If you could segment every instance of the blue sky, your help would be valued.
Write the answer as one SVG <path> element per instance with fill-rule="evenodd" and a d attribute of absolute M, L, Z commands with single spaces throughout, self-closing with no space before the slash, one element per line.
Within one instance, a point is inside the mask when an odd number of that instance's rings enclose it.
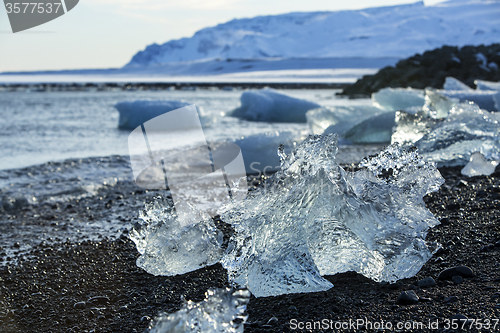
<path fill-rule="evenodd" d="M 296 11 L 311 11 L 357 9 L 417 2 L 401 0 L 352 0 L 346 1 L 326 0 L 140 0 L 80 0 L 79 4 L 71 11 L 55 20 L 23 32 L 12 34 L 5 8 L 0 8 L 0 72 L 7 71 L 46 70 L 91 68 L 116 68 L 125 65 L 137 51 L 154 42 L 160 44 L 172 39 L 192 36 L 199 29 L 228 21 L 234 18 L 239 18 L 286 13 Z M 425 0 L 425 5 L 433 5 L 444 0 Z"/>

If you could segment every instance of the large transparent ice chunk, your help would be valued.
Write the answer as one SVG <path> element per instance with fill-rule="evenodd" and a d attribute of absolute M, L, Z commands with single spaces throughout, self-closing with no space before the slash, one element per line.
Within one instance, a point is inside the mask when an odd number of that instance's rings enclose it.
<path fill-rule="evenodd" d="M 339 200 L 334 200 L 332 220 L 341 222 L 341 227 L 334 224 L 323 224 L 320 236 L 310 233 L 310 242 L 321 243 L 321 246 L 312 246 L 313 256 L 322 274 L 333 274 L 340 272 L 353 270 L 377 281 L 393 281 L 414 276 L 431 256 L 437 244 L 426 243 L 425 239 L 429 228 L 439 224 L 435 217 L 426 208 L 422 198 L 430 192 L 437 191 L 444 181 L 436 167 L 431 163 L 424 162 L 415 151 L 401 149 L 397 144 L 388 147 L 377 156 L 366 159 L 359 164 L 367 169 L 352 173 L 346 172 L 344 176 L 347 191 L 343 196 L 344 204 L 339 205 Z M 328 242 L 341 245 L 327 247 Z"/>
<path fill-rule="evenodd" d="M 471 155 L 469 163 L 461 170 L 462 174 L 469 177 L 478 176 L 489 176 L 494 172 L 496 167 L 500 162 L 495 160 L 491 161 L 487 160 L 481 153 L 477 152 Z"/>
<path fill-rule="evenodd" d="M 422 90 L 410 88 L 384 88 L 375 93 L 372 94 L 372 100 L 375 106 L 378 106 L 388 111 L 396 111 L 403 110 L 408 111 L 413 108 L 417 107 L 421 107 L 425 104 L 424 91 Z"/>
<path fill-rule="evenodd" d="M 178 109 L 189 105 L 188 103 L 177 101 L 155 100 L 137 100 L 132 102 L 128 101 L 116 103 L 115 107 L 119 113 L 119 117 L 118 128 L 123 129 L 134 129 L 147 121 L 170 111 Z"/>
<path fill-rule="evenodd" d="M 353 173 L 344 170 L 336 163 L 337 135 L 309 136 L 288 157 L 280 150 L 282 170 L 272 176 L 264 187 L 254 191 L 239 205 L 226 205 L 221 212 L 221 218 L 232 225 L 235 231 L 228 248 L 221 262 L 228 271 L 229 280 L 235 285 L 247 287 L 257 297 L 283 294 L 327 290 L 333 285 L 320 276 L 354 270 L 376 280 L 392 281 L 413 276 L 430 257 L 432 252 L 424 241 L 428 228 L 439 223 L 426 208 L 422 198 L 425 194 L 436 190 L 444 181 L 434 166 L 421 160 L 415 152 L 402 150 L 396 146 L 391 146 L 377 157 L 365 161 L 366 169 Z M 379 177 L 391 173 L 389 177 Z"/>
<path fill-rule="evenodd" d="M 228 288 L 224 289 L 209 289 L 205 294 L 205 299 L 198 303 L 190 301 L 186 302 L 180 310 L 172 314 L 161 314 L 155 321 L 154 325 L 149 332 L 152 333 L 242 333 L 247 319 L 246 308 L 250 298 L 250 292 L 247 290 L 239 290 L 233 291 Z"/>
<path fill-rule="evenodd" d="M 424 135 L 420 140 L 415 143 L 424 159 L 443 165 L 452 166 L 468 164 L 472 152 L 481 152 L 488 160 L 500 160 L 500 113 L 486 111 L 481 109 L 476 104 L 470 104 L 460 103 L 453 107 L 445 120 L 437 123 L 430 132 Z"/>
<path fill-rule="evenodd" d="M 211 217 L 206 213 L 193 208 L 187 202 L 180 212 L 185 215 L 180 218 L 174 208 L 172 200 L 158 195 L 152 202 L 146 204 L 145 209 L 139 214 L 142 221 L 136 224 L 130 233 L 130 237 L 135 243 L 138 251 L 141 255 L 137 260 L 137 266 L 154 275 L 166 275 L 171 276 L 190 272 L 218 262 L 222 254 L 222 234 L 215 226 Z"/>

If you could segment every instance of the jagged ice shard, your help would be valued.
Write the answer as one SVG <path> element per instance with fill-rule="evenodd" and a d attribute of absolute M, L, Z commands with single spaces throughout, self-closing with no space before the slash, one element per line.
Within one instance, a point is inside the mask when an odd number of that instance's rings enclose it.
<path fill-rule="evenodd" d="M 137 260 L 137 266 L 154 275 L 166 275 L 170 276 L 187 273 L 219 262 L 222 252 L 223 235 L 216 228 L 211 217 L 206 213 L 189 206 L 178 211 L 186 216 L 179 219 L 171 199 L 157 196 L 153 201 L 147 204 L 144 210 L 140 214 L 141 221 L 136 224 L 130 233 L 130 237 L 136 245 L 138 251 L 141 255 Z"/>
<path fill-rule="evenodd" d="M 400 111 L 396 112 L 396 125 L 391 139 L 392 143 L 415 145 L 418 149 L 420 154 L 425 160 L 437 163 L 440 166 L 451 166 L 464 165 L 468 163 L 471 155 L 475 152 L 482 153 L 488 160 L 500 160 L 500 113 L 484 110 L 472 102 L 461 103 L 458 99 L 445 96 L 442 91 L 428 88 L 425 92 L 426 103 L 421 110 L 415 113 Z"/>
<path fill-rule="evenodd" d="M 447 118 L 443 121 L 436 124 L 429 133 L 422 136 L 415 144 L 424 159 L 443 165 L 449 166 L 464 165 L 468 163 L 472 153 L 477 152 L 481 152 L 488 160 L 500 160 L 500 113 L 486 111 L 481 109 L 476 104 L 460 103 L 452 107 Z"/>
<path fill-rule="evenodd" d="M 434 164 L 424 162 L 415 152 L 402 150 L 396 145 L 390 146 L 376 157 L 364 160 L 363 164 L 366 168 L 357 172 L 344 171 L 336 162 L 337 144 L 337 135 L 317 136 L 309 137 L 287 156 L 281 151 L 281 170 L 270 178 L 269 183 L 260 189 L 252 192 L 243 202 L 236 205 L 230 203 L 221 209 L 221 219 L 232 225 L 235 231 L 227 251 L 220 262 L 228 270 L 228 278 L 234 285 L 246 287 L 257 297 L 294 293 L 320 291 L 330 289 L 333 285 L 321 276 L 354 270 L 377 281 L 393 281 L 415 275 L 426 261 L 431 257 L 435 245 L 425 243 L 426 231 L 439 223 L 426 208 L 422 198 L 425 194 L 437 190 L 444 181 Z"/>
<path fill-rule="evenodd" d="M 157 318 L 154 326 L 150 329 L 150 333 L 242 333 L 244 324 L 248 316 L 245 313 L 250 296 L 249 290 L 239 290 L 233 291 L 229 288 L 225 289 L 209 289 L 205 294 L 206 298 L 197 304 L 191 301 L 186 302 L 179 311 L 172 314 L 162 314 Z"/>

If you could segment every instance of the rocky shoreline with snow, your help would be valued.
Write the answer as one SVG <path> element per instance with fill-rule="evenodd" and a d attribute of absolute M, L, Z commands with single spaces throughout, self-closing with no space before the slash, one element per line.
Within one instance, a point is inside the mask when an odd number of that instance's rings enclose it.
<path fill-rule="evenodd" d="M 446 182 L 439 191 L 428 195 L 424 199 L 427 207 L 442 223 L 429 230 L 427 240 L 439 242 L 442 246 L 414 277 L 401 280 L 394 284 L 378 283 L 353 272 L 324 277 L 335 286 L 324 292 L 293 294 L 271 297 L 252 298 L 247 307 L 249 317 L 244 332 L 278 332 L 301 331 L 298 325 L 323 321 L 333 324 L 359 320 L 366 320 L 357 330 L 365 330 L 375 323 L 391 323 L 394 327 L 399 323 L 439 323 L 438 332 L 444 331 L 452 318 L 463 316 L 475 320 L 468 331 L 479 331 L 477 324 L 489 320 L 493 331 L 494 320 L 500 318 L 500 273 L 497 259 L 500 248 L 500 227 L 498 218 L 500 207 L 500 167 L 492 175 L 468 178 L 460 173 L 461 167 L 439 169 Z M 0 300 L 0 331 L 5 332 L 143 332 L 160 312 L 174 313 L 182 306 L 182 296 L 187 300 L 201 301 L 208 288 L 222 288 L 228 285 L 226 271 L 218 264 L 182 275 L 172 277 L 152 276 L 136 266 L 136 260 L 139 254 L 125 232 L 116 239 L 103 238 L 96 240 L 54 240 L 36 245 L 28 252 L 19 251 L 18 245 L 0 250 L 3 266 L 0 270 L 2 296 Z M 0 213 L 3 220 L 16 219 L 25 223 L 52 223 L 55 229 L 64 224 L 70 213 L 82 220 L 92 218 L 106 219 L 111 207 L 118 206 L 123 202 L 136 206 L 154 197 L 155 193 L 133 190 L 123 182 L 116 185 L 102 188 L 95 196 L 62 205 L 40 204 Z M 440 274 L 444 269 L 467 265 L 474 272 L 474 277 L 468 277 L 463 269 L 448 276 Z M 413 326 L 403 331 L 426 331 L 421 327 Z M 227 235 L 227 226 L 219 222 L 217 226 Z M 134 223 L 134 217 L 127 217 L 130 223 Z M 354 331 L 349 328 L 336 331 Z"/>
<path fill-rule="evenodd" d="M 400 61 L 394 67 L 389 66 L 382 69 L 374 75 L 365 76 L 352 85 L 344 89 L 341 95 L 353 97 L 366 97 L 383 88 L 390 87 L 410 87 L 418 89 L 423 89 L 427 87 L 442 89 L 446 77 L 453 77 L 463 82 L 470 87 L 475 87 L 474 80 L 500 81 L 500 44 L 486 45 L 457 47 L 445 46 L 416 55 Z"/>

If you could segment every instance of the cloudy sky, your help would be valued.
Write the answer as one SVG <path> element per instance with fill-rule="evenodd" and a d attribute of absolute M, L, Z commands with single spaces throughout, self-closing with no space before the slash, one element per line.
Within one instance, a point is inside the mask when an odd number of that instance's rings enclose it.
<path fill-rule="evenodd" d="M 347 1 L 327 0 L 105 0 L 80 0 L 79 4 L 71 11 L 55 20 L 23 32 L 12 34 L 5 8 L 0 8 L 0 72 L 11 71 L 46 70 L 90 68 L 116 68 L 125 65 L 137 51 L 154 42 L 160 44 L 172 39 L 192 36 L 199 29 L 228 21 L 234 18 L 239 18 L 286 13 L 297 11 L 315 11 L 357 9 L 416 2 L 413 0 L 353 0 Z M 425 0 L 425 5 L 433 5 L 444 0 Z"/>

